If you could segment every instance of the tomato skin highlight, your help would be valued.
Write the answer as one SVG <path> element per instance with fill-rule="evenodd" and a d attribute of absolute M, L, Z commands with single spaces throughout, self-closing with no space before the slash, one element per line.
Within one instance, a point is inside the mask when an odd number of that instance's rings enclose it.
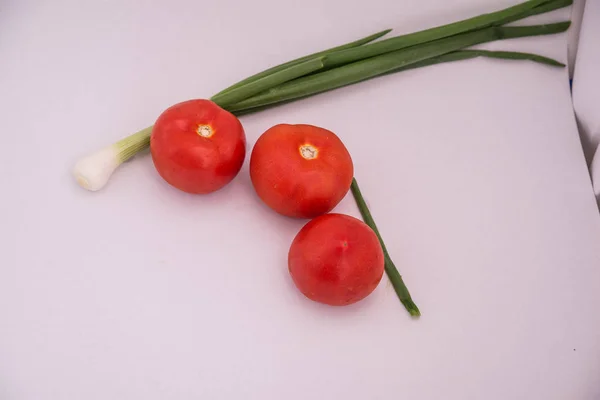
<path fill-rule="evenodd" d="M 194 99 L 175 104 L 164 111 L 158 118 L 151 133 L 150 148 L 154 166 L 161 177 L 171 185 L 185 192 L 196 194 L 210 193 L 220 189 L 229 183 L 239 172 L 244 162 L 246 150 L 246 137 L 241 123 L 236 117 L 210 100 Z"/>
<path fill-rule="evenodd" d="M 352 158 L 342 141 L 331 131 L 316 126 L 303 124 L 294 125 L 280 124 L 270 128 L 260 136 L 253 148 L 250 161 L 250 177 L 256 192 L 264 203 L 277 212 L 288 217 L 305 218 L 312 218 L 331 211 L 344 197 L 349 190 L 354 172 Z"/>
<path fill-rule="evenodd" d="M 373 292 L 381 280 L 384 272 L 384 253 L 375 232 L 361 220 L 347 215 L 331 213 L 320 216 L 308 222 L 298 233 L 291 244 L 288 256 L 288 268 L 295 285 L 305 296 L 314 301 L 333 306 L 342 306 L 355 303 L 363 299 Z"/>

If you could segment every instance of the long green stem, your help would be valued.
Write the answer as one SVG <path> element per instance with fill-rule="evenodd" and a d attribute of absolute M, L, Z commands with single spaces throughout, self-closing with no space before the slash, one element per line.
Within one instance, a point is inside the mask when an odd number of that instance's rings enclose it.
<path fill-rule="evenodd" d="M 361 192 L 357 182 L 354 177 L 350 188 L 362 217 L 364 221 L 376 234 L 383 250 L 385 263 L 384 265 L 385 271 L 393 286 L 398 297 L 409 313 L 413 316 L 420 316 L 421 314 L 418 308 L 414 302 L 402 278 L 390 256 L 384 242 Z"/>
<path fill-rule="evenodd" d="M 115 145 L 118 149 L 118 156 L 121 163 L 125 162 L 139 152 L 145 149 L 149 146 L 150 142 L 150 137 L 152 129 L 152 125 L 139 131 L 115 143 Z"/>
<path fill-rule="evenodd" d="M 473 57 L 483 57 L 500 59 L 515 60 L 527 60 L 543 64 L 559 67 L 565 67 L 565 64 L 551 58 L 546 57 L 535 54 L 519 52 L 503 51 L 474 50 L 473 50 L 462 50 L 461 52 L 465 54 L 470 55 Z"/>
<path fill-rule="evenodd" d="M 276 66 L 251 76 L 223 90 L 215 95 L 214 97 L 222 95 L 232 90 L 248 84 L 269 75 L 273 74 L 297 64 L 338 51 L 360 46 L 373 41 L 385 35 L 391 31 L 391 29 L 387 29 L 382 31 L 358 40 L 356 41 L 332 48 L 308 55 Z"/>
<path fill-rule="evenodd" d="M 471 18 L 449 24 L 436 27 L 421 31 L 399 36 L 363 46 L 336 52 L 327 56 L 326 67 L 333 67 L 347 64 L 356 61 L 386 53 L 433 41 L 463 33 L 493 26 L 499 22 L 522 15 L 532 9 L 550 2 L 550 0 L 532 0 L 495 12 L 481 15 Z"/>
<path fill-rule="evenodd" d="M 471 46 L 492 41 L 511 38 L 552 34 L 562 32 L 568 29 L 570 21 L 553 24 L 519 27 L 491 27 L 478 31 L 470 32 L 388 53 L 294 80 L 273 88 L 267 91 L 244 100 L 230 107 L 230 111 L 239 111 L 303 97 L 363 81 L 412 64 Z M 328 66 L 328 60 L 325 56 L 324 64 Z"/>
<path fill-rule="evenodd" d="M 262 77 L 245 84 L 213 96 L 211 100 L 225 108 L 229 105 L 240 101 L 266 90 L 281 84 L 303 76 L 323 68 L 323 57 L 319 57 L 287 67 L 268 75 Z"/>
<path fill-rule="evenodd" d="M 520 14 L 514 15 L 500 20 L 494 25 L 503 25 L 532 16 L 540 14 L 545 13 L 558 9 L 566 7 L 572 4 L 574 0 L 554 0 L 545 4 L 539 5 Z"/>
<path fill-rule="evenodd" d="M 392 30 L 388 29 L 366 37 L 356 41 L 312 54 L 278 65 L 247 78 L 231 86 L 216 94 L 215 97 L 220 96 L 230 91 L 302 62 L 326 55 L 330 55 L 330 67 L 340 65 L 392 51 L 454 35 L 460 33 L 471 31 L 495 25 L 501 25 L 531 16 L 547 12 L 570 5 L 573 0 L 530 0 L 525 2 L 496 12 L 485 14 L 453 23 L 380 41 L 367 46 L 363 46 L 382 37 Z"/>
<path fill-rule="evenodd" d="M 527 60 L 547 65 L 559 67 L 564 67 L 564 64 L 554 59 L 541 56 L 536 54 L 528 53 L 505 51 L 469 50 L 461 50 L 428 59 L 399 68 L 386 73 L 386 75 L 442 63 L 458 61 L 470 59 L 478 57 L 484 57 L 511 60 Z M 244 115 L 250 114 L 293 102 L 300 98 L 288 100 L 282 101 L 254 108 L 250 108 L 232 111 L 236 116 L 240 117 Z M 319 93 L 313 93 L 301 98 L 306 98 Z"/>
<path fill-rule="evenodd" d="M 566 65 L 554 59 L 530 53 L 506 51 L 472 50 L 460 50 L 457 51 L 428 59 L 391 71 L 390 74 L 437 64 L 442 63 L 464 60 L 479 57 L 483 57 L 510 60 L 527 60 L 546 65 L 559 67 L 563 67 Z"/>

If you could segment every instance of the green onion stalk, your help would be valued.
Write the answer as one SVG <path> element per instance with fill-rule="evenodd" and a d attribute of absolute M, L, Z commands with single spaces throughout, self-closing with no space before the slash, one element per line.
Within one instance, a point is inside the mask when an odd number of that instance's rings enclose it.
<path fill-rule="evenodd" d="M 565 67 L 562 62 L 536 54 L 507 51 L 493 51 L 468 49 L 472 46 L 499 40 L 562 33 L 570 27 L 569 21 L 541 25 L 519 26 L 504 26 L 509 23 L 571 5 L 573 0 L 529 0 L 506 9 L 416 32 L 379 40 L 392 31 L 388 29 L 349 43 L 302 57 L 273 67 L 249 77 L 221 91 L 210 98 L 213 102 L 237 116 L 241 116 L 377 77 L 420 67 L 481 57 L 510 60 L 525 60 L 553 67 Z M 82 158 L 75 165 L 73 171 L 76 181 L 85 189 L 96 191 L 104 187 L 115 170 L 126 161 L 149 147 L 152 126 L 149 126 L 111 145 Z M 359 190 L 357 180 L 353 180 L 351 190 L 364 220 L 377 234 L 385 253 L 385 270 L 399 298 L 411 315 L 419 316 L 420 312 L 411 297 L 388 253 Z"/>

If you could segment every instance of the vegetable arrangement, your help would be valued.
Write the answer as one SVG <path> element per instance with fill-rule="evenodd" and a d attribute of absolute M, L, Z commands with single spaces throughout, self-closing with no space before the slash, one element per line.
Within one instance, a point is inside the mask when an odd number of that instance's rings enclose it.
<path fill-rule="evenodd" d="M 562 63 L 540 55 L 520 52 L 476 50 L 467 48 L 478 44 L 505 39 L 561 33 L 569 28 L 571 22 L 524 26 L 505 26 L 511 22 L 571 5 L 573 0 L 529 0 L 506 9 L 421 31 L 377 41 L 392 30 L 386 30 L 347 44 L 302 57 L 271 68 L 243 80 L 206 99 L 189 100 L 172 106 L 161 114 L 155 124 L 79 160 L 74 167 L 73 173 L 80 186 L 93 192 L 104 187 L 117 167 L 150 146 L 153 163 L 159 175 L 171 185 L 186 192 L 199 194 L 213 192 L 228 184 L 239 173 L 245 157 L 246 139 L 240 116 L 380 76 L 435 64 L 484 57 L 512 60 L 525 60 L 555 67 L 565 67 Z M 250 174 L 254 189 L 265 204 L 282 215 L 298 218 L 314 218 L 305 225 L 295 238 L 289 252 L 288 267 L 294 282 L 300 291 L 313 300 L 334 305 L 350 304 L 363 299 L 375 289 L 385 271 L 402 303 L 411 315 L 419 316 L 420 312 L 389 255 L 355 179 L 351 156 L 339 137 L 326 129 L 306 124 L 297 125 L 277 124 L 262 134 L 253 148 L 250 163 Z M 350 190 L 365 222 L 339 214 L 328 214 Z"/>

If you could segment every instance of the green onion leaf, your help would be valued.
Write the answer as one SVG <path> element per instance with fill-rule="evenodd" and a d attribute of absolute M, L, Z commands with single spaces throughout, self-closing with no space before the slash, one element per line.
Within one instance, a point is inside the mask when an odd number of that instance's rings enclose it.
<path fill-rule="evenodd" d="M 522 52 L 500 51 L 476 50 L 463 50 L 460 52 L 470 55 L 473 57 L 477 57 L 479 56 L 491 58 L 505 59 L 516 60 L 528 60 L 543 64 L 560 67 L 565 67 L 565 64 L 551 58 L 546 57 L 535 54 Z"/>
<path fill-rule="evenodd" d="M 326 66 L 331 67 L 343 65 L 366 58 L 429 42 L 467 32 L 489 27 L 509 18 L 519 16 L 537 6 L 543 5 L 550 2 L 550 0 L 531 0 L 503 10 L 487 14 L 483 14 L 475 17 L 445 25 L 391 38 L 364 46 L 337 52 L 328 56 Z"/>
<path fill-rule="evenodd" d="M 378 238 L 384 254 L 384 269 L 399 299 L 411 316 L 415 316 L 417 317 L 421 315 L 420 311 L 412 299 L 410 294 L 401 276 L 391 258 L 368 207 L 362 195 L 356 179 L 353 178 L 351 186 L 351 191 L 356 202 L 358 208 L 365 223 L 374 231 Z"/>
<path fill-rule="evenodd" d="M 213 96 L 211 100 L 223 107 L 230 105 L 247 98 L 253 95 L 294 79 L 298 78 L 323 68 L 323 57 L 319 57 L 296 64 L 265 76 L 217 95 Z"/>
<path fill-rule="evenodd" d="M 229 111 L 238 111 L 251 108 L 261 107 L 269 104 L 303 97 L 348 85 L 378 76 L 386 73 L 421 61 L 465 48 L 474 45 L 496 40 L 529 36 L 543 35 L 564 32 L 569 26 L 571 22 L 560 22 L 562 23 L 519 27 L 492 27 L 477 31 L 470 32 L 388 53 L 325 71 L 291 81 L 249 98 L 229 107 Z M 325 65 L 329 64 L 327 55 L 324 61 Z"/>
<path fill-rule="evenodd" d="M 373 41 L 391 32 L 391 29 L 387 29 L 382 31 L 350 43 L 339 46 L 322 51 L 299 58 L 271 68 L 249 77 L 223 90 L 215 95 L 214 98 L 229 91 L 257 80 L 269 75 L 280 71 L 291 66 L 295 65 L 314 58 L 319 57 L 338 51 L 360 46 Z"/>
<path fill-rule="evenodd" d="M 511 16 L 499 21 L 496 25 L 503 25 L 532 16 L 540 14 L 545 13 L 558 9 L 566 7 L 572 4 L 574 0 L 553 0 L 548 3 L 540 5 L 526 11 L 521 14 Z"/>

